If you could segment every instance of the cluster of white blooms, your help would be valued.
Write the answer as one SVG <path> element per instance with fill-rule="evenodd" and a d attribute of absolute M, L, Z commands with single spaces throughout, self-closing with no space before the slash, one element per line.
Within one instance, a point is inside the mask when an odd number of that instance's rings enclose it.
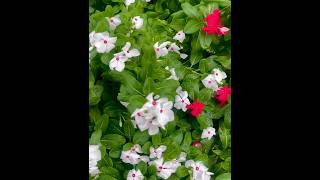
<path fill-rule="evenodd" d="M 101 159 L 101 153 L 99 147 L 99 145 L 89 145 L 89 173 L 91 176 L 95 176 L 100 173 L 99 168 L 97 166 L 98 161 L 102 160 Z"/>
<path fill-rule="evenodd" d="M 190 104 L 190 102 L 188 98 L 188 92 L 186 91 L 182 91 L 182 87 L 180 86 L 176 89 L 177 95 L 175 97 L 175 102 L 174 107 L 177 109 L 182 109 L 183 112 L 186 112 L 187 110 L 186 106 Z"/>
<path fill-rule="evenodd" d="M 182 53 L 180 53 L 180 49 L 181 51 L 182 47 L 177 46 L 176 43 L 172 43 L 169 41 L 165 41 L 167 42 L 164 42 L 159 45 L 159 42 L 156 42 L 153 47 L 154 47 L 154 49 L 156 54 L 157 60 L 160 57 L 165 56 L 170 52 L 175 52 L 179 54 L 182 59 L 184 59 L 189 55 Z"/>
<path fill-rule="evenodd" d="M 125 64 L 125 62 L 129 60 L 130 58 L 135 57 L 140 55 L 140 53 L 138 49 L 131 49 L 130 51 L 131 44 L 130 42 L 126 42 L 125 46 L 123 47 L 121 52 L 114 54 L 114 58 L 109 62 L 109 66 L 111 70 L 116 70 L 120 72 L 124 70 Z"/>
<path fill-rule="evenodd" d="M 223 80 L 228 77 L 227 76 L 226 73 L 217 68 L 213 69 L 211 74 L 209 74 L 206 78 L 202 80 L 202 82 L 206 88 L 207 88 L 211 89 L 215 91 L 219 88 L 219 84 L 222 84 L 222 80 Z"/>
<path fill-rule="evenodd" d="M 158 133 L 159 132 L 159 128 L 165 129 L 165 125 L 169 122 L 174 120 L 174 114 L 172 110 L 173 105 L 172 101 L 170 101 L 166 98 L 159 98 L 159 96 L 153 96 L 153 93 L 151 93 L 146 97 L 147 101 L 143 106 L 142 108 L 138 109 L 137 109 L 133 112 L 132 117 L 134 117 L 135 121 L 135 125 L 140 129 L 140 131 L 148 130 L 149 135 L 154 135 Z"/>
<path fill-rule="evenodd" d="M 130 150 L 126 151 L 122 151 L 120 158 L 121 158 L 123 162 L 128 163 L 134 165 L 138 164 L 140 161 L 149 162 L 149 157 L 147 156 L 143 156 L 137 153 L 142 153 L 141 148 L 142 147 L 138 144 L 135 144 Z"/>

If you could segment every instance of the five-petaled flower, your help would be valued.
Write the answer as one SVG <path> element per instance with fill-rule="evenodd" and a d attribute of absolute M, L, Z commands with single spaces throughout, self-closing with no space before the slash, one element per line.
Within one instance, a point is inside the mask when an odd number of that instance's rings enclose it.
<path fill-rule="evenodd" d="M 200 103 L 195 99 L 192 104 L 187 105 L 186 108 L 191 110 L 191 114 L 196 117 L 200 115 L 204 107 L 204 104 Z"/>
<path fill-rule="evenodd" d="M 183 109 L 181 110 L 185 112 L 187 111 L 187 107 L 186 106 L 190 104 L 190 102 L 188 98 L 188 92 L 186 91 L 182 91 L 182 87 L 180 86 L 176 89 L 177 95 L 175 97 L 175 102 L 174 107 L 177 109 Z"/>
<path fill-rule="evenodd" d="M 124 4 L 125 4 L 127 8 L 130 4 L 135 3 L 135 0 L 125 0 Z"/>
<path fill-rule="evenodd" d="M 207 26 L 202 28 L 202 31 L 207 32 L 209 34 L 214 34 L 220 36 L 225 35 L 229 32 L 229 28 L 225 27 L 222 26 L 220 16 L 220 11 L 217 9 L 216 9 L 212 12 L 214 13 L 209 14 L 205 19 L 207 23 Z"/>
<path fill-rule="evenodd" d="M 170 44 L 170 42 L 168 41 L 165 42 L 159 45 L 159 42 L 157 42 L 154 44 L 154 48 L 156 55 L 157 59 L 160 57 L 167 55 L 169 51 L 168 50 L 166 46 Z"/>
<path fill-rule="evenodd" d="M 215 97 L 222 107 L 223 106 L 228 102 L 228 99 L 231 94 L 231 88 L 227 86 L 222 86 L 224 87 L 220 87 L 216 92 L 216 96 Z"/>
<path fill-rule="evenodd" d="M 177 32 L 175 36 L 172 38 L 180 42 L 181 44 L 184 40 L 185 38 L 185 34 L 182 30 L 178 32 Z"/>
<path fill-rule="evenodd" d="M 132 18 L 133 27 L 134 29 L 138 29 L 142 28 L 143 24 L 143 20 L 140 16 L 136 16 Z"/>
<path fill-rule="evenodd" d="M 163 158 L 162 158 L 152 161 L 149 162 L 149 165 L 155 165 L 157 169 L 157 175 L 160 177 L 164 179 L 168 179 L 177 169 L 182 164 L 175 160 L 171 160 L 171 161 L 164 162 Z"/>
<path fill-rule="evenodd" d="M 222 80 L 226 78 L 227 78 L 227 77 L 226 73 L 217 68 L 215 68 L 214 70 L 213 68 L 212 74 L 214 75 L 215 79 L 217 82 L 217 83 L 222 84 Z"/>
<path fill-rule="evenodd" d="M 208 172 L 208 168 L 201 162 L 200 161 L 194 162 L 193 160 L 190 160 L 186 161 L 185 165 L 187 168 L 191 167 L 192 169 L 192 180 L 209 180 L 211 179 L 211 175 L 215 174 L 214 173 Z"/>
<path fill-rule="evenodd" d="M 108 22 L 110 30 L 115 30 L 117 26 L 119 26 L 121 24 L 121 20 L 119 15 L 117 15 L 115 16 L 110 18 L 108 17 L 106 18 Z"/>
<path fill-rule="evenodd" d="M 140 170 L 139 169 L 137 170 L 133 169 L 129 171 L 127 176 L 127 180 L 143 180 L 144 178 L 144 177 Z"/>
<path fill-rule="evenodd" d="M 211 127 L 209 127 L 205 129 L 204 128 L 201 136 L 201 138 L 205 138 L 210 140 L 213 136 L 214 135 L 216 135 L 215 128 Z"/>
<path fill-rule="evenodd" d="M 89 36 L 91 46 L 95 47 L 98 53 L 107 53 L 111 51 L 115 46 L 116 40 L 117 42 L 117 37 L 110 37 L 108 32 L 99 33 L 95 33 L 95 31 L 94 31 L 90 33 Z"/>
<path fill-rule="evenodd" d="M 209 74 L 206 78 L 202 80 L 203 85 L 207 88 L 214 90 L 214 91 L 218 89 L 218 85 L 214 75 L 213 74 Z"/>
<path fill-rule="evenodd" d="M 150 149 L 150 158 L 157 158 L 157 159 L 161 158 L 163 153 L 167 148 L 165 145 L 160 145 L 159 147 L 155 149 L 156 148 L 152 147 Z"/>

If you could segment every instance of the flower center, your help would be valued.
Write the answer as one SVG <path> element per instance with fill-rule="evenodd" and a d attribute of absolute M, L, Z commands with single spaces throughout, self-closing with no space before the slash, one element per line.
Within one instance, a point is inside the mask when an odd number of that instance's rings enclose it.
<path fill-rule="evenodd" d="M 129 158 L 128 154 L 126 157 L 127 158 Z"/>
<path fill-rule="evenodd" d="M 208 134 L 210 134 L 210 131 L 208 131 Z"/>
<path fill-rule="evenodd" d="M 184 103 L 184 100 L 180 101 L 183 103 Z"/>
<path fill-rule="evenodd" d="M 116 57 L 116 60 L 119 61 L 119 57 Z"/>
<path fill-rule="evenodd" d="M 199 169 L 199 167 L 196 167 L 197 172 Z"/>
<path fill-rule="evenodd" d="M 161 49 L 157 48 L 156 50 L 159 51 Z"/>
<path fill-rule="evenodd" d="M 218 76 L 218 73 L 216 73 L 216 76 Z"/>
<path fill-rule="evenodd" d="M 161 109 L 160 112 L 161 113 L 164 111 Z"/>
<path fill-rule="evenodd" d="M 172 52 L 174 49 L 175 48 L 171 48 Z"/>
<path fill-rule="evenodd" d="M 159 166 L 159 169 L 162 170 L 164 168 L 161 166 Z"/>
<path fill-rule="evenodd" d="M 180 35 L 180 33 L 177 34 Z"/>
<path fill-rule="evenodd" d="M 133 19 L 136 21 L 139 19 L 135 18 Z"/>
<path fill-rule="evenodd" d="M 156 103 L 155 100 L 154 102 L 153 100 L 152 105 L 154 105 L 155 107 Z"/>
<path fill-rule="evenodd" d="M 140 116 L 142 115 L 138 112 L 137 115 Z"/>
<path fill-rule="evenodd" d="M 113 19 L 112 19 L 109 21 L 113 23 Z"/>
<path fill-rule="evenodd" d="M 212 81 L 208 81 L 209 85 L 211 82 Z"/>
<path fill-rule="evenodd" d="M 129 51 L 126 52 L 129 53 Z"/>
<path fill-rule="evenodd" d="M 135 177 L 135 174 L 132 174 L 132 177 Z"/>
<path fill-rule="evenodd" d="M 106 44 L 109 42 L 106 40 L 103 41 L 105 45 Z"/>

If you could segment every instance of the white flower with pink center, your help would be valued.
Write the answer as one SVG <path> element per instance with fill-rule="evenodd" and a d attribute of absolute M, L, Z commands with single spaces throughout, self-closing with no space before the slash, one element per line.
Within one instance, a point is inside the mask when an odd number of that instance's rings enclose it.
<path fill-rule="evenodd" d="M 160 57 L 167 55 L 169 51 L 168 51 L 167 47 L 170 43 L 171 42 L 167 41 L 159 45 L 159 42 L 156 42 L 153 47 L 154 47 L 154 48 L 156 55 L 157 59 Z"/>
<path fill-rule="evenodd" d="M 204 128 L 201 136 L 201 138 L 205 138 L 210 140 L 215 134 L 216 136 L 215 128 L 211 127 L 209 127 L 205 129 Z"/>
<path fill-rule="evenodd" d="M 185 38 L 185 34 L 182 30 L 178 32 L 177 32 L 175 36 L 172 38 L 180 42 L 181 44 L 184 40 Z"/>
<path fill-rule="evenodd" d="M 125 63 L 128 59 L 124 53 L 122 52 L 114 54 L 114 58 L 109 62 L 109 67 L 111 70 L 115 70 L 121 72 L 123 71 L 125 67 Z"/>
<path fill-rule="evenodd" d="M 117 37 L 110 37 L 108 32 L 98 33 L 93 32 L 89 34 L 90 42 L 91 46 L 95 47 L 98 53 L 107 53 L 111 51 L 115 46 L 116 40 L 117 42 Z"/>
<path fill-rule="evenodd" d="M 144 177 L 139 169 L 137 171 L 133 169 L 129 171 L 127 176 L 127 180 L 143 180 L 144 178 Z"/>
<path fill-rule="evenodd" d="M 177 109 L 182 109 L 182 111 L 186 112 L 187 110 L 186 106 L 189 104 L 190 104 L 190 102 L 188 98 L 188 92 L 186 91 L 182 91 L 182 87 L 180 86 L 176 89 L 177 95 L 175 97 L 175 102 L 174 107 Z"/>
<path fill-rule="evenodd" d="M 227 77 L 226 73 L 220 70 L 221 69 L 214 68 L 216 69 L 213 69 L 212 73 L 214 76 L 216 81 L 220 84 L 221 84 L 223 79 L 227 78 Z"/>
<path fill-rule="evenodd" d="M 122 50 L 126 57 L 129 58 L 136 57 L 140 55 L 140 53 L 138 49 L 131 49 L 130 51 L 131 44 L 130 42 L 126 42 L 125 46 L 122 48 Z"/>
<path fill-rule="evenodd" d="M 159 158 L 157 159 L 161 158 L 163 153 L 167 148 L 165 145 L 160 145 L 159 147 L 155 149 L 156 148 L 152 147 L 150 149 L 150 158 Z"/>
<path fill-rule="evenodd" d="M 143 156 L 139 155 L 136 151 L 129 150 L 127 151 L 122 151 L 122 152 L 120 157 L 123 162 L 128 163 L 134 165 L 138 164 L 141 161 L 147 162 L 149 161 L 149 157 L 145 156 Z"/>
<path fill-rule="evenodd" d="M 215 91 L 218 89 L 218 85 L 215 79 L 215 76 L 213 74 L 209 74 L 206 78 L 202 80 L 203 85 L 207 88 L 211 89 Z"/>
<path fill-rule="evenodd" d="M 115 30 L 117 26 L 119 26 L 121 24 L 121 20 L 119 15 L 117 15 L 115 16 L 110 18 L 108 17 L 106 18 L 108 22 L 110 30 Z"/>
<path fill-rule="evenodd" d="M 169 161 L 165 162 L 164 162 L 163 158 L 161 158 L 150 162 L 149 161 L 149 165 L 155 165 L 157 169 L 157 176 L 158 176 L 164 179 L 168 179 L 173 173 L 175 173 L 178 167 L 182 164 L 174 160 Z"/>
<path fill-rule="evenodd" d="M 142 28 L 143 24 L 143 20 L 140 16 L 136 16 L 132 18 L 133 27 L 134 29 L 138 29 Z"/>
<path fill-rule="evenodd" d="M 215 174 L 214 173 L 208 172 L 208 168 L 201 162 L 200 161 L 196 162 L 192 161 L 194 160 L 189 160 L 187 161 L 186 161 L 185 165 L 187 168 L 191 167 L 192 169 L 192 180 L 209 180 L 211 179 L 211 175 Z"/>
<path fill-rule="evenodd" d="M 171 43 L 169 49 L 167 50 L 178 53 L 182 59 L 184 59 L 188 57 L 188 55 L 183 53 L 180 53 L 180 50 L 183 48 L 181 48 L 174 43 Z"/>

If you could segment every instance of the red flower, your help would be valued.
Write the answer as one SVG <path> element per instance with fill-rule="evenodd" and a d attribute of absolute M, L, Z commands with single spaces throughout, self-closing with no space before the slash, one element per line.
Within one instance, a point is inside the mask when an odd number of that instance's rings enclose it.
<path fill-rule="evenodd" d="M 229 32 L 229 28 L 225 27 L 224 27 L 221 25 L 220 12 L 218 9 L 216 9 L 212 12 L 214 13 L 209 14 L 205 19 L 207 23 L 207 27 L 203 27 L 202 30 L 203 31 L 208 33 L 209 34 L 215 34 L 219 36 L 221 36 L 227 34 Z"/>
<path fill-rule="evenodd" d="M 231 94 L 231 88 L 226 86 L 224 86 L 222 87 L 217 90 L 215 98 L 219 101 L 220 105 L 222 106 L 226 104 L 228 100 L 228 98 Z"/>
<path fill-rule="evenodd" d="M 195 99 L 193 103 L 186 106 L 186 108 L 192 110 L 191 113 L 192 115 L 196 117 L 200 115 L 204 107 L 204 104 L 200 103 Z"/>

